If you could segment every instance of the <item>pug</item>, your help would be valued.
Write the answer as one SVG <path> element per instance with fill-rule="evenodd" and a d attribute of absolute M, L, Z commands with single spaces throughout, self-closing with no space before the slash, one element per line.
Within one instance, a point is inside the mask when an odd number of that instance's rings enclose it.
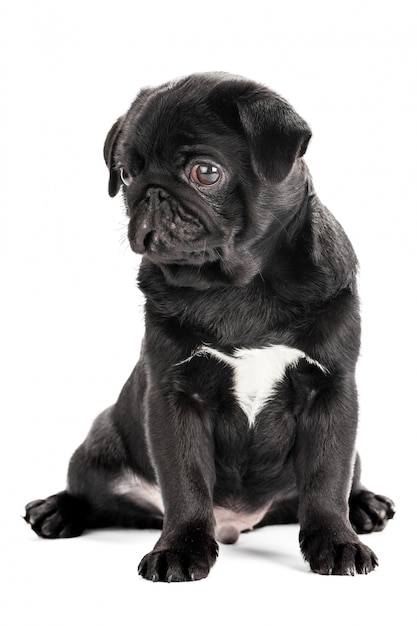
<path fill-rule="evenodd" d="M 163 529 L 153 550 L 140 561 L 138 574 L 153 581 L 194 581 L 207 576 L 218 555 L 218 542 L 235 543 L 241 533 L 270 524 L 299 523 L 301 552 L 315 573 L 337 575 L 368 574 L 378 565 L 375 553 L 360 541 L 357 534 L 382 530 L 395 513 L 392 500 L 367 490 L 360 482 L 360 462 L 355 447 L 359 407 L 354 373 L 361 343 L 356 254 L 341 226 L 317 197 L 304 157 L 311 135 L 310 128 L 287 101 L 263 85 L 225 73 L 194 74 L 159 87 L 142 89 L 126 114 L 116 120 L 105 141 L 104 155 L 109 171 L 109 196 L 122 192 L 129 220 L 128 237 L 132 250 L 142 257 L 137 283 L 145 296 L 145 334 L 139 360 L 115 404 L 98 416 L 84 442 L 71 457 L 66 491 L 26 505 L 26 520 L 41 538 L 75 537 L 87 529 L 110 526 Z"/>

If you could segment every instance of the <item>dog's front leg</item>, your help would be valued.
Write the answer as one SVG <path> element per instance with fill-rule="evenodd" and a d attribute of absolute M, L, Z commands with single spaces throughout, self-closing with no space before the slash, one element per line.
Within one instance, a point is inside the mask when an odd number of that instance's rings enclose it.
<path fill-rule="evenodd" d="M 347 375 L 334 381 L 316 394 L 306 412 L 298 417 L 297 435 L 295 454 L 295 466 L 300 498 L 299 514 L 300 526 L 300 543 L 303 555 L 310 564 L 312 570 L 321 574 L 352 575 L 356 573 L 366 574 L 374 569 L 377 564 L 377 558 L 371 550 L 360 542 L 349 521 L 348 514 L 348 499 L 352 478 L 355 442 L 357 426 L 357 396 L 354 378 Z"/>
<path fill-rule="evenodd" d="M 165 508 L 162 534 L 152 551 L 143 558 L 138 569 L 140 575 L 154 581 L 186 581 L 202 579 L 207 576 L 217 556 L 218 546 L 214 537 L 214 521 L 212 495 L 215 473 L 211 423 L 195 393 L 193 397 L 181 396 L 172 389 L 166 394 L 159 388 L 150 391 L 148 398 L 147 434 L 153 460 L 157 473 Z"/>

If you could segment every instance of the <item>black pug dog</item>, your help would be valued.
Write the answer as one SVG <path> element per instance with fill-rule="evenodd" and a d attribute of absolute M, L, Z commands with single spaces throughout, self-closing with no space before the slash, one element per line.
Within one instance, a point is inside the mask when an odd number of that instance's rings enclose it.
<path fill-rule="evenodd" d="M 355 369 L 360 345 L 360 318 L 356 282 L 357 258 L 341 226 L 317 198 L 303 157 L 311 135 L 310 128 L 285 100 L 267 88 L 243 78 L 221 73 L 196 74 L 156 88 L 142 89 L 127 113 L 112 126 L 103 150 L 110 173 L 109 192 L 112 197 L 122 188 L 129 220 L 128 235 L 133 252 L 143 255 L 138 282 L 146 298 L 146 328 L 141 357 L 115 405 L 102 413 L 70 461 L 67 490 L 27 505 L 25 518 L 37 534 L 45 538 L 74 537 L 88 528 L 112 526 L 163 529 L 154 549 L 141 560 L 139 574 L 154 581 L 187 581 L 206 578 L 218 554 L 217 541 L 235 543 L 241 532 L 269 524 L 299 522 L 301 551 L 313 570 L 321 574 L 366 574 L 377 566 L 376 556 L 356 535 L 382 529 L 395 512 L 392 501 L 369 491 L 360 483 L 360 462 L 355 450 L 358 415 Z"/>

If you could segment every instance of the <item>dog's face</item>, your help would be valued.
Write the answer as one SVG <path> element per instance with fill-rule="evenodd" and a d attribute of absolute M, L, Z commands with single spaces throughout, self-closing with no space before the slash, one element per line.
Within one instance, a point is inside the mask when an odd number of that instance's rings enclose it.
<path fill-rule="evenodd" d="M 107 137 L 104 150 L 105 158 L 110 171 L 109 194 L 114 197 L 122 186 L 129 222 L 128 235 L 132 249 L 160 267 L 169 283 L 206 288 L 216 284 L 245 284 L 253 277 L 259 266 L 253 246 L 266 231 L 274 216 L 266 201 L 267 191 L 284 184 L 296 160 L 304 154 L 311 134 L 307 125 L 284 100 L 264 87 L 240 78 L 224 74 L 198 74 L 161 87 L 142 90 L 128 112 L 115 123 Z"/>

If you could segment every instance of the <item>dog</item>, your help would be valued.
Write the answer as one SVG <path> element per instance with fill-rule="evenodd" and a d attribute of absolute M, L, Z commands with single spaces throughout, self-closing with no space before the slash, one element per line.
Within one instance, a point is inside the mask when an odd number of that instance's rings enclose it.
<path fill-rule="evenodd" d="M 145 333 L 140 358 L 116 403 L 97 417 L 85 441 L 75 452 L 69 464 L 67 490 L 27 505 L 25 519 L 39 536 L 47 538 L 75 537 L 87 529 L 110 526 L 163 529 L 153 550 L 140 561 L 138 574 L 153 581 L 191 581 L 206 578 L 218 555 L 218 542 L 235 543 L 240 533 L 270 524 L 299 523 L 301 553 L 315 573 L 337 575 L 368 574 L 378 565 L 376 555 L 358 539 L 358 534 L 382 530 L 394 514 L 394 502 L 365 488 L 360 481 L 360 461 L 355 449 L 358 415 L 355 369 L 360 345 L 360 314 L 356 281 L 357 259 L 345 232 L 316 196 L 309 171 L 303 159 L 311 136 L 310 128 L 288 102 L 264 85 L 227 73 L 195 74 L 158 87 L 142 89 L 126 114 L 115 121 L 105 141 L 104 155 L 109 171 L 109 194 L 114 198 L 121 188 L 129 220 L 128 237 L 132 250 L 142 256 L 137 282 L 145 297 Z"/>

